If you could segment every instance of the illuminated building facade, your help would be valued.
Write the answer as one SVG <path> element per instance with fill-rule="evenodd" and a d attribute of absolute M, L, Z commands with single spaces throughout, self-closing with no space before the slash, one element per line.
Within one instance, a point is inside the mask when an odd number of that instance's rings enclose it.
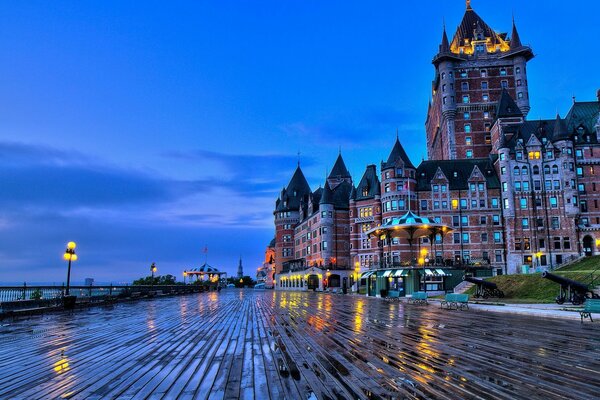
<path fill-rule="evenodd" d="M 426 127 L 428 159 L 415 168 L 397 137 L 386 162 L 382 162 L 379 175 L 375 165 L 368 165 L 355 188 L 340 156 L 323 189 L 311 192 L 307 184 L 298 185 L 298 170 L 278 200 L 275 214 L 277 266 L 288 265 L 287 271 L 305 268 L 332 268 L 332 258 L 348 278 L 350 290 L 358 289 L 354 284 L 358 277 L 376 278 L 378 290 L 386 287 L 386 270 L 419 267 L 415 253 L 432 267 L 441 268 L 436 280 L 426 284 L 441 291 L 458 282 L 443 271 L 470 269 L 483 275 L 520 273 L 553 268 L 581 257 L 596 254 L 600 251 L 600 171 L 600 90 L 597 101 L 574 102 L 565 117 L 528 121 L 527 116 L 530 107 L 526 63 L 533 58 L 532 49 L 522 44 L 514 22 L 510 36 L 495 32 L 479 17 L 468 2 L 465 14 L 450 43 L 444 30 L 438 54 L 434 58 L 435 75 L 432 100 L 427 111 Z M 369 230 L 405 215 L 410 211 L 453 229 L 443 237 L 419 238 L 412 246 L 402 238 L 389 239 L 367 235 Z M 415 275 L 405 277 L 406 289 L 419 290 L 421 278 Z M 297 283 L 286 287 L 305 289 L 307 274 L 296 274 Z M 290 188 L 300 188 L 298 200 L 289 202 Z"/>

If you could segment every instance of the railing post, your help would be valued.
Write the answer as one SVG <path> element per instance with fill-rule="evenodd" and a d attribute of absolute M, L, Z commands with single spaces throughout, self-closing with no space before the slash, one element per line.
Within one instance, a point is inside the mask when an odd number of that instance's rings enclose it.
<path fill-rule="evenodd" d="M 25 300 L 26 300 L 26 282 L 24 282 L 23 289 L 23 294 L 22 299 Z"/>

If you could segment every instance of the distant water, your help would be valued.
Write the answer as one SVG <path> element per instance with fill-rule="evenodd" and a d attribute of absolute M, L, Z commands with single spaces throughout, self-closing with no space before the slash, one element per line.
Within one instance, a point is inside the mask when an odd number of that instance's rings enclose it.
<path fill-rule="evenodd" d="M 61 286 L 67 283 L 62 281 L 51 282 L 23 281 L 1 281 L 0 286 L 23 286 L 25 282 L 27 286 Z M 116 285 L 114 286 L 129 285 L 133 283 L 130 281 L 120 281 L 106 282 L 94 281 L 93 286 L 103 286 Z M 83 286 L 85 285 L 84 281 L 71 281 L 71 286 Z"/>

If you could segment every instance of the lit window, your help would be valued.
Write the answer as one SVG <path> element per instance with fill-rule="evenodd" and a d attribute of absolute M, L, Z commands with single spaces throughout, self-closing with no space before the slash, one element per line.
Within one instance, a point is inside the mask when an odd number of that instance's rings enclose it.
<path fill-rule="evenodd" d="M 500 75 L 502 76 L 506 76 L 507 74 L 506 70 L 505 68 L 501 68 L 500 71 Z"/>
<path fill-rule="evenodd" d="M 465 137 L 466 146 L 467 145 L 469 146 L 472 145 L 472 138 L 469 136 Z"/>
<path fill-rule="evenodd" d="M 466 133 L 470 133 L 471 131 L 471 125 L 469 124 L 465 124 L 464 127 L 464 132 Z"/>
<path fill-rule="evenodd" d="M 456 199 L 452 199 L 451 203 L 452 207 L 452 209 L 458 209 L 458 200 Z"/>
<path fill-rule="evenodd" d="M 466 158 L 473 158 L 473 151 L 471 150 L 467 150 L 466 153 Z"/>
<path fill-rule="evenodd" d="M 540 159 L 540 152 L 538 151 L 530 151 L 528 154 L 528 158 L 531 159 Z"/>
<path fill-rule="evenodd" d="M 463 95 L 462 98 L 462 102 L 465 103 L 469 103 L 469 96 L 467 95 Z"/>

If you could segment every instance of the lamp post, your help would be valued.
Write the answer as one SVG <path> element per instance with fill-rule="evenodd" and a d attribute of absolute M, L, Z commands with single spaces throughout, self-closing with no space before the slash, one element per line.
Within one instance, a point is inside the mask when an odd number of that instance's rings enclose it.
<path fill-rule="evenodd" d="M 423 279 L 423 291 L 427 293 L 426 280 L 425 262 L 425 258 L 427 254 L 427 250 L 425 249 L 421 249 L 420 252 L 420 256 L 422 256 L 418 259 L 418 263 L 422 266 L 423 270 L 423 275 L 422 273 Z"/>
<path fill-rule="evenodd" d="M 185 270 L 183 273 L 184 284 L 185 286 L 186 282 L 187 273 Z"/>
<path fill-rule="evenodd" d="M 150 267 L 151 273 L 151 286 L 153 286 L 154 282 L 154 275 L 157 269 L 157 268 L 154 262 L 153 262 Z"/>
<path fill-rule="evenodd" d="M 71 263 L 72 261 L 76 261 L 78 257 L 77 256 L 75 251 L 76 245 L 76 243 L 71 241 L 72 242 L 68 242 L 67 247 L 63 256 L 64 260 L 68 261 L 68 270 L 66 288 L 65 296 L 69 296 L 70 290 L 70 281 Z"/>

